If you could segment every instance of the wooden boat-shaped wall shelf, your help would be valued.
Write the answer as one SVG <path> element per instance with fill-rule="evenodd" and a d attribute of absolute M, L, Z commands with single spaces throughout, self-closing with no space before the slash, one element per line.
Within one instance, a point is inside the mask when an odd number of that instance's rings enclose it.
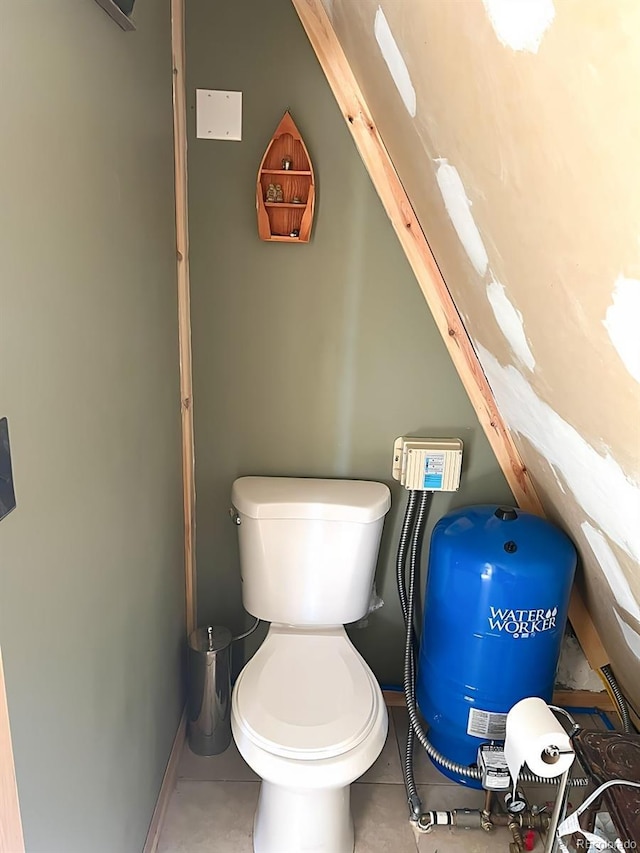
<path fill-rule="evenodd" d="M 280 122 L 267 148 L 259 169 L 257 179 L 256 201 L 259 236 L 262 240 L 293 243 L 309 242 L 313 221 L 315 194 L 313 167 L 303 140 L 288 110 Z"/>

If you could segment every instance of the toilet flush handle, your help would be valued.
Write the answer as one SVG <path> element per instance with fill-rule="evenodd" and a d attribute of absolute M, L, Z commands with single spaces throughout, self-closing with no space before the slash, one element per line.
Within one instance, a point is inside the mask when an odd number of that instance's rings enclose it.
<path fill-rule="evenodd" d="M 230 506 L 229 510 L 229 514 L 234 524 L 239 525 L 241 524 L 241 520 L 240 516 L 235 507 Z"/>

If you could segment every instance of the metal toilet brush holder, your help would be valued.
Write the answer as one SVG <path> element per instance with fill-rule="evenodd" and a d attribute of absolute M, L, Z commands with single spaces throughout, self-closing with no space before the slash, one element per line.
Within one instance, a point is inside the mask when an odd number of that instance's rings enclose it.
<path fill-rule="evenodd" d="M 233 637 L 229 629 L 221 626 L 208 626 L 195 629 L 188 637 L 188 669 L 187 732 L 189 747 L 195 753 L 202 756 L 211 756 L 224 752 L 230 744 L 231 738 L 230 713 L 231 709 L 231 644 L 245 638 L 256 629 L 260 621 L 256 619 L 252 627 L 239 636 Z"/>

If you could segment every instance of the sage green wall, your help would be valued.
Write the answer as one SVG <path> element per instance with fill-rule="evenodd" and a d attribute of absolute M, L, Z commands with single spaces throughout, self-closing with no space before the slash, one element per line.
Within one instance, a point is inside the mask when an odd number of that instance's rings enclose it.
<path fill-rule="evenodd" d="M 389 483 L 393 440 L 400 434 L 453 435 L 465 441 L 464 479 L 460 493 L 434 499 L 432 521 L 453 506 L 482 501 L 510 501 L 510 493 L 444 347 L 426 305 L 289 0 L 216 4 L 203 0 L 187 3 L 188 99 L 193 111 L 196 87 L 243 91 L 243 142 L 195 140 L 194 112 L 190 122 L 189 172 L 196 448 L 199 617 L 239 628 L 242 623 L 235 529 L 228 515 L 232 479 L 242 474 L 275 474 L 380 479 Z M 315 229 L 310 245 L 267 244 L 257 239 L 254 195 L 257 169 L 269 139 L 286 108 L 290 109 L 306 142 L 315 167 L 318 192 Z M 402 623 L 394 585 L 394 549 L 404 505 L 404 490 L 393 487 L 394 507 L 387 521 L 378 573 L 378 586 L 386 605 L 370 617 L 367 629 L 354 629 L 351 635 L 383 682 L 399 682 L 401 675 Z"/>
<path fill-rule="evenodd" d="M 18 507 L 0 523 L 0 630 L 27 853 L 140 853 L 180 715 L 183 627 L 182 537 L 173 206 L 170 29 L 169 1 L 137 3 L 138 32 L 123 33 L 92 0 L 22 0 L 2 5 L 0 28 L 0 77 L 2 84 L 0 275 L 0 415 L 9 417 Z"/>

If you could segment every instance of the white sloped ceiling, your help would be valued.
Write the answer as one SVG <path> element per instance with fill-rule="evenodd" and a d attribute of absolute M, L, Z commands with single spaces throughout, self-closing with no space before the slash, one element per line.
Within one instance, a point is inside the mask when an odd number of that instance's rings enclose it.
<path fill-rule="evenodd" d="M 580 552 L 585 600 L 618 676 L 637 709 L 640 703 L 640 141 L 640 4 L 633 0 L 420 0 L 323 0 L 326 10 L 467 329 L 498 404 L 548 514 L 570 533 Z"/>

